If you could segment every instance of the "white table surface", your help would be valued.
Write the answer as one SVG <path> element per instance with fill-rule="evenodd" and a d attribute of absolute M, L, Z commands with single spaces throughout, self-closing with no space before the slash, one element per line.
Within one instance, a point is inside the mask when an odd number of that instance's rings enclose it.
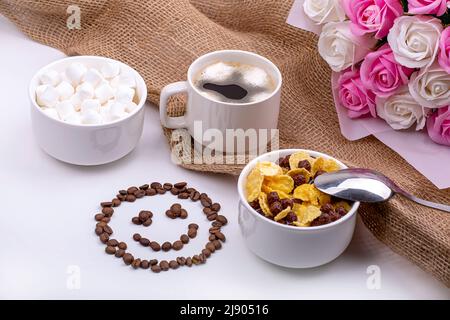
<path fill-rule="evenodd" d="M 42 66 L 64 56 L 61 52 L 34 42 L 23 35 L 4 17 L 0 16 L 0 97 L 2 113 L 0 117 L 0 174 L 2 201 L 0 213 L 0 238 L 2 245 L 0 263 L 0 298 L 79 299 L 85 298 L 164 299 L 378 299 L 450 298 L 450 290 L 432 277 L 376 240 L 359 220 L 353 241 L 343 255 L 328 265 L 308 270 L 294 270 L 277 267 L 261 260 L 248 251 L 242 241 L 237 222 L 237 203 L 236 180 L 230 176 L 196 173 L 181 168 L 170 162 L 169 149 L 159 125 L 157 109 L 147 105 L 144 133 L 138 146 L 130 155 L 114 163 L 96 167 L 81 167 L 65 164 L 53 159 L 40 150 L 33 137 L 29 115 L 27 89 L 30 78 Z M 202 266 L 155 274 L 147 270 L 135 270 L 125 266 L 121 260 L 104 253 L 104 248 L 93 232 L 95 223 L 93 217 L 101 200 L 109 200 L 121 188 L 153 181 L 185 181 L 209 193 L 213 199 L 221 203 L 223 212 L 231 223 L 224 229 L 227 239 L 225 246 Z M 167 196 L 147 198 L 119 207 L 111 222 L 115 237 L 126 241 L 133 252 L 140 256 L 163 258 L 163 253 L 154 254 L 132 242 L 131 235 L 135 232 L 140 232 L 156 240 L 174 239 L 184 231 L 186 221 L 155 218 L 153 224 L 149 229 L 133 226 L 129 220 L 139 209 L 149 209 L 162 214 L 175 199 Z M 198 252 L 206 238 L 207 221 L 200 215 L 198 203 L 182 202 L 191 213 L 188 220 L 200 224 L 199 236 L 181 252 L 187 255 Z M 366 283 L 369 275 L 365 272 L 370 265 L 379 266 L 381 273 L 380 289 L 369 289 Z M 70 273 L 72 266 L 79 271 L 79 288 L 68 285 L 74 277 Z M 170 259 L 177 256 L 174 252 L 166 254 Z"/>

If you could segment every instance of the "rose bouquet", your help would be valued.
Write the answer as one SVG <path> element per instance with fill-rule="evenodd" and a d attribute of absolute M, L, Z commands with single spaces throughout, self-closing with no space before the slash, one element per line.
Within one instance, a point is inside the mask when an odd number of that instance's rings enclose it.
<path fill-rule="evenodd" d="M 395 130 L 408 130 L 417 131 L 426 130 L 431 140 L 441 145 L 450 146 L 450 25 L 450 0 L 304 0 L 295 2 L 302 7 L 302 20 L 309 20 L 310 30 L 319 34 L 318 47 L 319 53 L 335 73 L 333 78 L 338 79 L 334 85 L 336 104 L 343 108 L 348 118 L 377 118 L 384 121 Z"/>

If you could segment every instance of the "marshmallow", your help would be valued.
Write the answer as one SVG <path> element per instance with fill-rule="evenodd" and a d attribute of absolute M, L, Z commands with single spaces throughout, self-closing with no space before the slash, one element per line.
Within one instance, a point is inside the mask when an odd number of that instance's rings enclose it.
<path fill-rule="evenodd" d="M 64 119 L 65 122 L 73 124 L 81 124 L 81 116 L 78 112 L 74 112 L 72 113 Z"/>
<path fill-rule="evenodd" d="M 226 64 L 222 62 L 218 62 L 209 66 L 204 69 L 201 76 L 202 80 L 206 81 L 207 82 L 215 82 L 213 83 L 229 80 L 232 76 L 236 69 L 236 68 L 230 65 Z"/>
<path fill-rule="evenodd" d="M 111 121 L 117 120 L 121 118 L 123 118 L 127 116 L 127 114 L 125 111 L 125 104 L 124 104 L 120 102 L 115 102 L 110 106 L 109 115 Z"/>
<path fill-rule="evenodd" d="M 56 71 L 51 69 L 46 71 L 40 76 L 40 83 L 46 85 L 44 84 L 49 85 L 56 86 L 61 80 L 60 74 Z"/>
<path fill-rule="evenodd" d="M 59 95 L 57 91 L 54 87 L 47 85 L 41 85 L 36 88 L 36 100 L 38 104 L 42 107 L 54 107 L 57 103 L 59 99 Z"/>
<path fill-rule="evenodd" d="M 125 86 L 118 86 L 115 93 L 115 100 L 123 103 L 130 102 L 133 100 L 135 94 L 135 90 L 129 87 Z"/>
<path fill-rule="evenodd" d="M 72 103 L 74 107 L 75 110 L 78 111 L 80 110 L 82 102 L 84 101 L 79 94 L 80 93 L 74 93 L 76 94 L 72 95 L 70 99 L 69 99 Z"/>
<path fill-rule="evenodd" d="M 87 99 L 83 101 L 81 105 L 81 109 L 80 109 L 82 114 L 87 112 L 88 110 L 92 110 L 98 112 L 100 111 L 100 107 L 101 105 L 99 100 L 97 99 Z"/>
<path fill-rule="evenodd" d="M 103 77 L 97 69 L 91 68 L 84 74 L 84 75 L 82 79 L 84 83 L 85 82 L 89 83 L 94 87 L 95 87 L 104 79 Z"/>
<path fill-rule="evenodd" d="M 120 72 L 120 66 L 118 63 L 112 62 L 106 62 L 101 68 L 101 73 L 104 77 L 109 79 L 114 77 L 118 75 Z"/>
<path fill-rule="evenodd" d="M 253 87 L 264 88 L 270 87 L 269 83 L 270 79 L 268 75 L 263 69 L 255 67 L 250 67 L 252 68 L 246 68 L 242 71 L 243 81 Z"/>
<path fill-rule="evenodd" d="M 86 82 L 77 86 L 76 89 L 77 94 L 78 94 L 82 101 L 86 99 L 92 99 L 94 96 L 94 88 L 92 84 Z"/>
<path fill-rule="evenodd" d="M 45 114 L 52 118 L 59 120 L 58 112 L 53 108 L 44 108 L 42 109 Z"/>
<path fill-rule="evenodd" d="M 271 93 L 265 92 L 262 92 L 254 94 L 251 98 L 251 102 L 254 102 L 266 99 L 267 97 L 271 95 Z"/>
<path fill-rule="evenodd" d="M 138 106 L 137 105 L 137 104 L 131 101 L 131 102 L 126 103 L 125 107 L 125 111 L 128 113 L 131 113 L 135 111 L 133 110 L 136 110 Z"/>
<path fill-rule="evenodd" d="M 66 81 L 62 81 L 55 88 L 58 93 L 60 101 L 61 100 L 65 100 L 70 98 L 74 93 L 74 89 L 72 85 L 68 82 Z"/>
<path fill-rule="evenodd" d="M 59 117 L 63 120 L 64 120 L 69 116 L 74 113 L 75 113 L 75 109 L 71 101 L 69 100 L 65 100 L 58 103 L 55 108 L 58 113 Z"/>
<path fill-rule="evenodd" d="M 95 90 L 95 97 L 99 100 L 101 104 L 105 103 L 106 101 L 114 97 L 114 90 L 110 85 L 105 83 L 98 86 Z"/>
<path fill-rule="evenodd" d="M 134 76 L 131 72 L 122 72 L 122 73 L 115 77 L 110 80 L 110 85 L 114 88 L 116 88 L 123 85 L 131 88 L 135 88 L 136 86 L 136 80 Z"/>
<path fill-rule="evenodd" d="M 68 66 L 65 71 L 65 75 L 70 82 L 75 86 L 79 84 L 80 83 L 82 79 L 84 74 L 86 73 L 87 69 L 83 64 L 79 63 L 73 63 Z"/>
<path fill-rule="evenodd" d="M 81 123 L 84 124 L 100 124 L 102 121 L 102 119 L 101 115 L 97 112 L 93 110 L 87 110 L 85 113 L 81 114 Z"/>

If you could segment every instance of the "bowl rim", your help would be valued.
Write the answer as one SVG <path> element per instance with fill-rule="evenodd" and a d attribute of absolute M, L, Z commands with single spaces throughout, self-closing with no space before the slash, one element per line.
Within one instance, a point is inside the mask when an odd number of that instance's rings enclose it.
<path fill-rule="evenodd" d="M 78 55 L 76 56 L 69 56 L 54 61 L 42 67 L 34 74 L 29 83 L 28 92 L 31 103 L 42 115 L 57 123 L 71 127 L 84 128 L 106 128 L 112 125 L 116 125 L 133 117 L 140 112 L 146 103 L 148 91 L 145 81 L 141 75 L 132 67 L 118 60 L 102 56 L 88 55 Z M 75 60 L 73 61 L 88 59 L 103 61 L 107 61 L 117 63 L 135 74 L 137 82 L 140 82 L 143 88 L 143 91 L 136 109 L 126 117 L 110 122 L 98 124 L 79 124 L 69 123 L 62 120 L 53 118 L 46 114 L 43 110 L 37 103 L 35 95 L 35 88 L 38 86 L 34 84 L 38 82 L 38 77 L 46 70 L 66 61 Z"/>
<path fill-rule="evenodd" d="M 333 222 L 321 226 L 305 227 L 292 226 L 279 223 L 262 216 L 253 209 L 248 203 L 244 194 L 243 183 L 251 169 L 255 166 L 257 162 L 261 161 L 261 158 L 270 156 L 277 153 L 290 154 L 301 151 L 305 152 L 314 157 L 320 157 L 322 156 L 328 159 L 333 159 L 339 164 L 342 169 L 348 168 L 343 162 L 327 154 L 307 149 L 294 148 L 296 149 L 280 149 L 262 154 L 250 161 L 242 170 L 238 179 L 238 184 L 239 202 L 256 217 L 265 223 L 269 223 L 280 228 L 284 228 L 288 230 L 299 232 L 303 232 L 307 231 L 312 232 L 332 228 L 343 223 L 353 217 L 359 208 L 360 202 L 354 202 L 349 212 L 343 217 Z"/>

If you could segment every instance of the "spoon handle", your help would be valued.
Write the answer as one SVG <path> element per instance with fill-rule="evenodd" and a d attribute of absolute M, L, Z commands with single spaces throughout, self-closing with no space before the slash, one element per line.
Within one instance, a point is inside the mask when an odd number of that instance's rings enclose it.
<path fill-rule="evenodd" d="M 436 209 L 446 212 L 449 212 L 450 214 L 450 206 L 448 205 L 447 205 L 436 203 L 419 198 L 406 192 L 402 190 L 401 191 L 399 190 L 401 192 L 396 192 L 411 200 L 422 205 Z"/>

